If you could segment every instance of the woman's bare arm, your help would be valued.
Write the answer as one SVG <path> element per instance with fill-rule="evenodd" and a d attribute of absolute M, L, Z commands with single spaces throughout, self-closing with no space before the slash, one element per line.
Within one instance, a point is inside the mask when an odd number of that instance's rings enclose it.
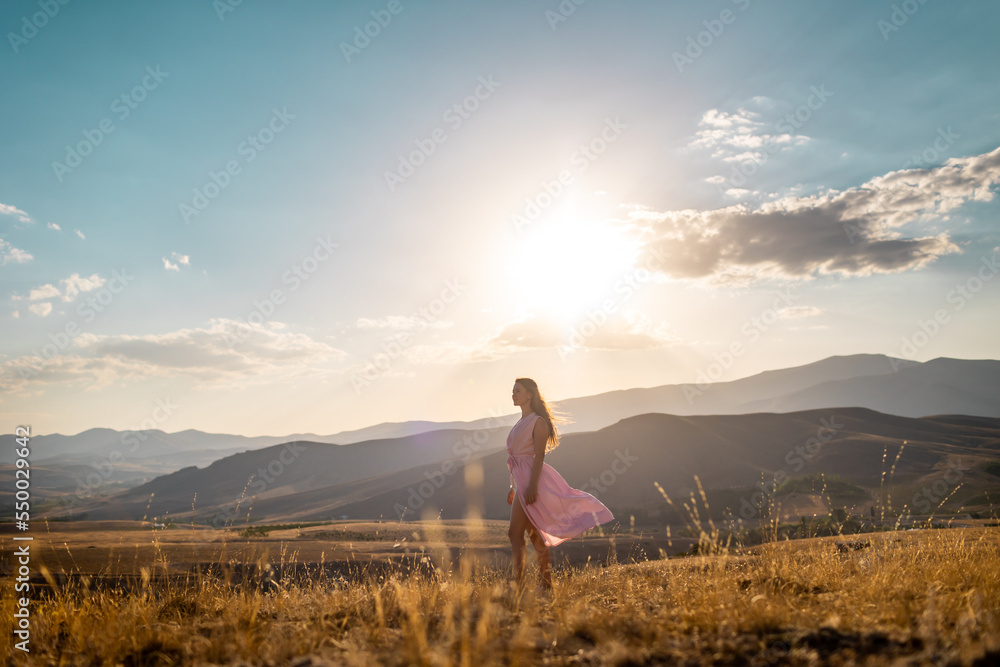
<path fill-rule="evenodd" d="M 548 423 L 542 418 L 537 418 L 535 422 L 532 433 L 534 450 L 535 454 L 532 469 L 529 487 L 537 489 L 537 485 L 542 469 L 544 460 L 544 456 L 548 438 Z"/>

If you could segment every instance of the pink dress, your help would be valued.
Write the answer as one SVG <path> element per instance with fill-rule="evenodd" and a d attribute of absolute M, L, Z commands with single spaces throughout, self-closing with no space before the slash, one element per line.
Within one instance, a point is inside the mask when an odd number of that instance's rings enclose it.
<path fill-rule="evenodd" d="M 530 482 L 535 456 L 532 434 L 535 423 L 541 417 L 536 413 L 530 413 L 517 422 L 511 430 L 507 438 L 508 466 L 515 489 L 515 501 L 520 503 L 533 526 L 538 530 L 547 546 L 555 546 L 582 533 L 586 530 L 615 519 L 610 510 L 592 495 L 584 491 L 572 488 L 554 468 L 544 461 L 537 485 L 537 496 L 535 502 L 529 505 L 523 499 Z"/>

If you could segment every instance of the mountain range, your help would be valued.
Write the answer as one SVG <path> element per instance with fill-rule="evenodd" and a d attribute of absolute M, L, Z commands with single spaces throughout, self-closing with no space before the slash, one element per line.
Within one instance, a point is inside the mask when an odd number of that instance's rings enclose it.
<path fill-rule="evenodd" d="M 595 432 L 566 434 L 545 460 L 573 486 L 594 494 L 622 519 L 627 515 L 655 516 L 669 510 L 661 487 L 679 511 L 682 503 L 701 504 L 692 496 L 702 484 L 717 517 L 746 515 L 746 506 L 759 507 L 763 490 L 773 497 L 784 482 L 812 478 L 812 487 L 799 494 L 822 499 L 821 479 L 833 482 L 830 494 L 850 499 L 847 509 L 856 512 L 869 509 L 889 472 L 889 491 L 897 494 L 896 511 L 907 503 L 911 512 L 930 501 L 952 500 L 948 507 L 991 505 L 980 497 L 991 491 L 1000 501 L 1000 419 L 963 416 L 899 417 L 861 408 L 828 408 L 783 414 L 681 416 L 652 413 L 630 417 Z M 508 481 L 506 451 L 495 451 L 497 441 L 507 436 L 505 427 L 482 433 L 483 447 L 465 448 L 464 431 L 446 430 L 398 439 L 373 441 L 349 447 L 307 442 L 287 443 L 221 459 L 204 469 L 189 467 L 109 497 L 85 500 L 68 511 L 92 519 L 150 519 L 230 525 L 251 522 L 319 521 L 343 517 L 390 520 L 425 517 L 462 518 L 474 507 L 485 518 L 503 519 L 510 515 L 505 499 Z M 914 499 L 924 488 L 931 492 L 923 502 Z"/>
<path fill-rule="evenodd" d="M 315 507 L 303 504 L 303 512 L 371 513 L 370 499 L 377 489 L 387 494 L 441 468 L 460 449 L 462 465 L 502 450 L 507 432 L 521 414 L 509 414 L 465 422 L 417 422 L 385 423 L 326 436 L 311 434 L 247 437 L 190 430 L 169 434 L 159 430 L 119 431 L 95 428 L 73 436 L 53 435 L 32 437 L 33 492 L 43 501 L 69 500 L 73 507 L 91 506 L 94 492 L 106 496 L 118 493 L 115 503 L 131 512 L 140 499 L 155 493 L 154 513 L 189 511 L 197 491 L 197 506 L 208 508 L 253 495 L 257 509 L 274 502 L 277 513 L 288 513 L 277 499 L 300 494 L 318 494 Z M 769 414 L 768 420 L 785 423 L 776 415 L 820 409 L 856 407 L 903 418 L 945 414 L 1000 418 L 1000 361 L 939 358 L 923 363 L 879 355 L 854 355 L 829 358 L 802 366 L 765 372 L 736 381 L 627 389 L 555 402 L 556 411 L 571 416 L 572 422 L 559 425 L 564 436 L 591 436 L 638 416 L 676 417 Z M 267 480 L 267 468 L 290 444 L 310 462 L 306 466 L 290 465 L 278 485 Z M 742 465 L 755 474 L 773 468 L 773 461 L 746 459 Z M 0 453 L 9 461 L 14 449 L 11 435 L 0 436 Z M 707 476 L 714 483 L 731 485 L 747 481 L 739 475 L 733 478 Z M 471 435 L 478 439 L 472 455 L 461 441 Z M 11 475 L 10 465 L 0 466 L 0 478 Z M 712 376 L 711 366 L 701 376 Z"/>

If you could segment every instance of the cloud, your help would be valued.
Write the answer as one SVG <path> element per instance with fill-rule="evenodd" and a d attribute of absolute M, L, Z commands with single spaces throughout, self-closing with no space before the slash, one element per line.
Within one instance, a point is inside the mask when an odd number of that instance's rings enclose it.
<path fill-rule="evenodd" d="M 200 387 L 240 387 L 333 372 L 321 366 L 325 363 L 342 360 L 347 353 L 303 334 L 283 332 L 276 323 L 249 325 L 233 319 L 219 318 L 211 320 L 207 326 L 182 329 L 162 334 L 138 335 L 117 334 L 113 335 L 79 334 L 66 352 L 48 359 L 32 356 L 21 357 L 0 364 L 1 386 L 13 391 L 44 383 L 76 384 L 97 387 L 128 381 L 140 381 L 155 377 L 185 378 L 197 381 Z M 36 368 L 25 380 L 24 370 Z M 46 303 L 34 306 L 52 306 Z"/>
<path fill-rule="evenodd" d="M 78 229 L 74 229 L 75 233 L 82 239 L 85 239 L 85 237 L 83 233 Z"/>
<path fill-rule="evenodd" d="M 531 315 L 521 320 L 507 324 L 495 335 L 489 341 L 490 345 L 502 348 L 549 348 L 566 343 L 570 333 L 565 326 L 553 319 L 540 315 Z"/>
<path fill-rule="evenodd" d="M 792 107 L 788 103 L 761 96 L 753 97 L 732 113 L 717 109 L 710 109 L 701 116 L 696 133 L 686 146 L 687 150 L 708 150 L 713 157 L 731 165 L 731 174 L 727 176 L 716 174 L 703 179 L 715 185 L 723 198 L 741 201 L 754 197 L 760 197 L 763 193 L 741 187 L 750 175 L 754 173 L 774 155 L 791 151 L 813 141 L 800 129 L 832 94 L 823 87 L 813 87 L 805 103 L 782 117 L 781 113 Z"/>
<path fill-rule="evenodd" d="M 58 288 L 50 284 L 47 284 L 36 288 L 33 288 L 29 291 L 28 300 L 34 301 L 56 297 L 62 294 Z"/>
<path fill-rule="evenodd" d="M 303 334 L 282 333 L 262 325 L 247 325 L 235 320 L 220 318 L 211 320 L 209 327 L 184 329 L 169 333 L 138 336 L 130 335 L 113 335 L 101 336 L 82 334 L 78 339 L 79 347 L 97 356 L 113 356 L 165 370 L 170 369 L 201 374 L 205 371 L 211 374 L 260 370 L 273 364 L 311 360 L 319 356 L 340 356 L 340 352 Z"/>
<path fill-rule="evenodd" d="M 467 345 L 456 343 L 438 345 L 424 344 L 409 346 L 403 350 L 401 356 L 406 364 L 420 365 L 425 364 L 436 364 L 451 365 L 489 362 L 498 360 L 508 356 L 509 352 L 487 346 L 475 344 Z M 363 364 L 355 368 L 354 372 L 364 372 L 368 365 Z M 395 373 L 399 374 L 413 374 L 411 373 Z"/>
<path fill-rule="evenodd" d="M 42 303 L 33 304 L 29 306 L 29 311 L 41 317 L 47 317 L 52 311 L 53 307 L 50 302 L 44 302 Z"/>
<path fill-rule="evenodd" d="M 61 231 L 61 227 L 58 224 L 49 222 L 47 225 L 48 228 L 57 231 Z"/>
<path fill-rule="evenodd" d="M 13 206 L 0 203 L 0 215 L 8 215 L 17 216 L 20 222 L 27 223 L 33 222 L 29 215 L 25 212 Z"/>
<path fill-rule="evenodd" d="M 2 238 L 0 238 L 0 266 L 5 265 L 10 262 L 19 263 L 25 263 L 33 259 L 33 256 L 29 253 L 13 246 Z"/>
<path fill-rule="evenodd" d="M 617 312 L 606 315 L 603 322 L 597 323 L 584 319 L 568 327 L 542 315 L 532 315 L 520 321 L 510 323 L 488 341 L 489 346 L 509 350 L 537 348 L 562 348 L 569 347 L 610 350 L 625 350 L 648 349 L 672 345 L 681 341 L 664 325 L 654 325 L 645 314 L 638 312 Z"/>
<path fill-rule="evenodd" d="M 807 197 L 790 196 L 752 208 L 741 204 L 714 210 L 687 210 L 659 212 L 633 208 L 626 222 L 645 236 L 645 250 L 661 258 L 663 274 L 673 278 L 697 279 L 726 284 L 747 284 L 766 278 L 808 280 L 819 274 L 867 275 L 920 269 L 941 256 L 961 251 L 944 232 L 933 236 L 904 236 L 899 229 L 915 221 L 939 218 L 968 201 L 991 201 L 995 193 L 991 188 L 1000 182 L 1000 148 L 981 155 L 950 159 L 938 168 L 896 171 L 874 178 L 858 187 Z"/>
<path fill-rule="evenodd" d="M 396 315 L 391 315 L 381 318 L 374 319 L 361 317 L 356 320 L 355 325 L 358 329 L 394 329 L 399 330 L 420 329 L 428 327 L 437 328 L 447 328 L 453 325 L 451 322 L 436 320 L 430 323 L 426 318 L 415 315 L 406 316 Z"/>
<path fill-rule="evenodd" d="M 626 314 L 614 313 L 602 324 L 592 329 L 589 320 L 567 325 L 545 315 L 531 314 L 520 320 L 506 324 L 498 331 L 470 344 L 448 342 L 437 344 L 412 344 L 401 348 L 396 355 L 402 363 L 394 365 L 390 375 L 413 375 L 405 370 L 406 365 L 438 364 L 453 365 L 492 362 L 526 350 L 547 348 L 563 351 L 575 349 L 635 350 L 668 346 L 678 343 L 679 339 L 664 325 L 654 326 L 644 314 L 631 312 Z M 348 370 L 355 373 L 366 373 L 368 361 Z"/>
<path fill-rule="evenodd" d="M 91 291 L 104 285 L 106 280 L 95 273 L 88 278 L 81 278 L 76 272 L 68 278 L 60 280 L 60 284 L 64 286 L 65 290 L 62 300 L 66 302 L 72 301 L 79 293 Z"/>
<path fill-rule="evenodd" d="M 76 272 L 67 277 L 58 281 L 63 290 L 51 284 L 47 284 L 31 289 L 27 297 L 16 295 L 12 295 L 12 300 L 17 301 L 23 300 L 36 301 L 60 297 L 65 302 L 72 302 L 79 293 L 91 291 L 104 285 L 106 280 L 95 273 L 88 278 L 82 277 Z"/>
<path fill-rule="evenodd" d="M 569 340 L 570 347 L 603 350 L 635 350 L 667 347 L 681 343 L 680 338 L 665 324 L 655 325 L 644 313 L 636 311 L 609 315 L 607 322 L 594 328 L 593 333 L 587 334 L 592 330 L 582 323 L 576 327 Z"/>
<path fill-rule="evenodd" d="M 176 252 L 172 252 L 171 256 L 175 261 L 177 263 L 173 263 L 165 257 L 161 258 L 166 270 L 170 270 L 179 271 L 179 265 L 190 266 L 190 257 L 187 255 L 182 255 Z"/>
<path fill-rule="evenodd" d="M 703 114 L 698 126 L 699 128 L 693 140 L 688 144 L 688 148 L 710 150 L 712 156 L 727 162 L 742 162 L 750 160 L 759 160 L 765 148 L 770 147 L 769 153 L 779 149 L 802 145 L 809 141 L 809 137 L 770 127 L 768 123 L 760 120 L 761 114 L 742 107 L 732 114 L 716 109 L 711 109 Z M 710 177 L 709 182 L 720 182 L 712 179 L 719 177 Z"/>
<path fill-rule="evenodd" d="M 821 315 L 825 311 L 813 306 L 793 306 L 791 307 L 787 307 L 777 311 L 779 318 L 788 319 L 803 318 Z"/>
<path fill-rule="evenodd" d="M 21 396 L 30 395 L 44 395 L 44 385 L 75 386 L 82 387 L 89 391 L 96 390 L 129 379 L 142 379 L 142 375 L 133 367 L 113 358 L 90 358 L 73 355 L 63 354 L 47 359 L 39 357 L 22 357 L 0 364 L 0 393 L 13 393 Z"/>

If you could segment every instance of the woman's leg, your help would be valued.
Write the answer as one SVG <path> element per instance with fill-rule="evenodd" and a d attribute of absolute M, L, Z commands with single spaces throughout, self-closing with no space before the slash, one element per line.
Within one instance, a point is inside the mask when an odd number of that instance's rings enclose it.
<path fill-rule="evenodd" d="M 529 520 L 516 494 L 512 506 L 510 523 L 508 534 L 512 547 L 514 575 L 519 588 L 523 583 L 525 564 L 526 547 L 524 539 L 524 533 L 531 525 Z"/>
<path fill-rule="evenodd" d="M 529 536 L 533 544 L 538 561 L 540 586 L 552 590 L 551 571 L 551 556 L 549 547 L 544 543 L 544 539 L 534 526 L 529 523 Z"/>

